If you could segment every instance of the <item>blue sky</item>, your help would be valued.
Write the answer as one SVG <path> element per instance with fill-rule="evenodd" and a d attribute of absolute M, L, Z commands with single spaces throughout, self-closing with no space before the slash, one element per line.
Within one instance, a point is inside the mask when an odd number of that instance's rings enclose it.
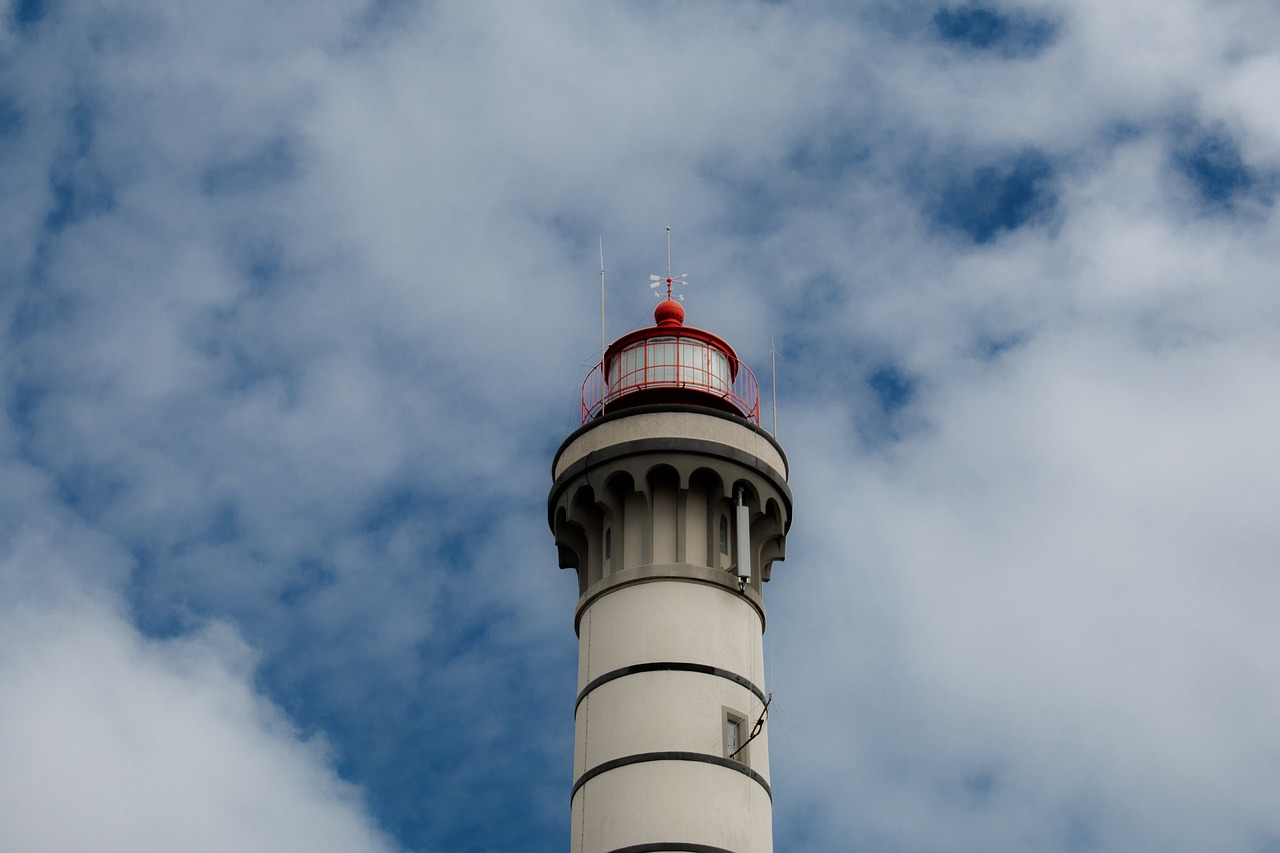
<path fill-rule="evenodd" d="M 552 452 L 577 423 L 579 383 L 599 355 L 598 237 L 605 239 L 610 336 L 647 322 L 670 224 L 676 271 L 689 273 L 688 321 L 724 336 L 767 382 L 770 341 L 779 346 L 779 436 L 791 459 L 796 521 L 766 597 L 777 850 L 1007 851 L 1280 850 L 1280 531 L 1280 288 L 1279 10 L 1270 2 L 727 3 L 101 2 L 13 1 L 0 4 L 0 849 L 11 850 L 561 851 L 567 847 L 575 679 L 574 578 L 559 569 L 544 514 Z"/>

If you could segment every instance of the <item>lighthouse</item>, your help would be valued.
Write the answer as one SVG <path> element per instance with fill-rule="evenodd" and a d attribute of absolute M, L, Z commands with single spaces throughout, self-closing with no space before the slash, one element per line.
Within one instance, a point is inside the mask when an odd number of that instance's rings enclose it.
<path fill-rule="evenodd" d="M 578 594 L 573 623 L 579 640 L 573 778 L 570 797 L 572 853 L 643 853 L 656 850 L 696 853 L 771 853 L 772 801 L 768 748 L 768 705 L 763 649 L 766 612 L 761 591 L 776 561 L 783 560 L 792 507 L 786 456 L 775 438 L 761 428 L 757 381 L 729 344 L 713 333 L 685 325 L 685 311 L 671 292 L 677 278 L 667 273 L 667 296 L 654 311 L 654 325 L 630 332 L 610 344 L 583 386 L 581 424 L 555 453 L 547 513 L 562 567 L 577 570 Z"/>

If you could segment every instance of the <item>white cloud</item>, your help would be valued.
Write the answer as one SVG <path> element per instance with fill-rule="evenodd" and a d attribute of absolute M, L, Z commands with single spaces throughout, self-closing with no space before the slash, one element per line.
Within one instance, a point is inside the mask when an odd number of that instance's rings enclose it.
<path fill-rule="evenodd" d="M 210 847 L 285 846 L 309 832 L 375 847 L 383 842 L 317 742 L 304 742 L 253 683 L 336 737 L 333 747 L 407 844 L 482 839 L 495 849 L 532 849 L 532 826 L 560 847 L 568 760 L 572 587 L 539 520 L 553 445 L 576 425 L 575 373 L 598 345 L 595 238 L 603 233 L 610 272 L 610 334 L 644 321 L 652 304 L 642 283 L 663 265 L 663 225 L 674 225 L 675 265 L 691 273 L 689 320 L 725 335 L 765 375 L 769 339 L 781 345 L 782 437 L 794 461 L 797 525 L 769 593 L 781 727 L 792 713 L 799 775 L 773 736 L 779 843 L 805 837 L 813 849 L 1246 849 L 1280 833 L 1274 823 L 1278 638 L 1265 609 L 1275 598 L 1276 411 L 1278 222 L 1267 188 L 1280 151 L 1270 88 L 1279 18 L 1270 2 L 1061 3 L 1017 3 L 1058 27 L 1042 54 L 1012 59 L 940 43 L 929 4 L 741 4 L 406 5 L 380 28 L 342 4 L 47 3 L 43 22 L 4 34 L 5 89 L 22 122 L 1 139 L 0 288 L 0 526 L 5 556 L 0 698 L 5 756 L 38 785 L 15 790 L 6 825 L 75 847 L 73 833 L 153 831 L 134 849 L 206 820 Z M 1027 150 L 1044 154 L 1049 209 L 980 245 L 938 212 L 948 187 L 984 186 L 973 174 Z M 1238 150 L 1257 186 L 1214 208 L 1175 156 L 1191 131 L 1217 133 Z M 896 413 L 882 412 L 866 378 L 882 366 L 899 372 L 913 394 Z M 499 822 L 478 805 L 522 781 L 532 805 Z M 56 729 L 83 760 L 72 768 L 46 734 Z M 149 640 L 132 622 L 194 633 Z M 24 819 L 59 808 L 75 820 Z"/>
<path fill-rule="evenodd" d="M 303 740 L 281 712 L 253 689 L 254 655 L 229 626 L 212 622 L 197 633 L 169 639 L 145 639 L 106 602 L 72 594 L 60 600 L 11 596 L 0 609 L 0 848 L 38 853 L 80 850 L 123 851 L 324 851 L 390 851 L 394 846 L 374 826 L 355 787 L 337 778 L 322 739 Z M 3 573 L 57 568 L 50 566 L 14 566 L 16 560 L 49 560 L 36 541 L 6 560 Z"/>
<path fill-rule="evenodd" d="M 1280 353 L 1272 343 L 1204 341 L 1154 351 L 1124 334 L 1072 331 L 1041 334 L 1034 343 L 933 391 L 921 404 L 928 428 L 881 455 L 861 453 L 835 471 L 823 456 L 832 439 L 807 425 L 831 416 L 800 417 L 787 438 L 805 505 L 789 564 L 774 574 L 786 591 L 772 627 L 791 664 L 808 657 L 796 676 L 784 672 L 781 698 L 807 710 L 807 731 L 790 734 L 807 763 L 792 784 L 856 791 L 871 798 L 867 806 L 830 814 L 833 838 L 869 830 L 908 849 L 1071 848 L 1067 835 L 1085 828 L 1103 848 L 1247 849 L 1280 831 L 1274 816 L 1280 743 L 1270 722 L 1280 710 L 1280 634 L 1268 606 L 1280 593 L 1274 562 L 1280 543 L 1270 518 L 1280 494 L 1280 470 L 1272 445 L 1280 420 Z M 842 602 L 820 621 L 803 612 L 816 600 Z M 990 792 L 964 787 L 989 774 Z"/>

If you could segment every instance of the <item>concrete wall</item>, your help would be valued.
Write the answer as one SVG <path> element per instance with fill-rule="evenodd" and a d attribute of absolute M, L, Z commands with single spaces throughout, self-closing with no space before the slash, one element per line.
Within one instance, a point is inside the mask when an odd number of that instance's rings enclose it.
<path fill-rule="evenodd" d="M 738 853 L 772 853 L 767 721 L 758 737 L 731 760 L 726 745 L 726 716 L 739 721 L 743 741 L 762 714 L 765 692 L 762 638 L 766 619 L 760 590 L 774 561 L 783 558 L 791 508 L 784 456 L 770 439 L 736 419 L 684 409 L 671 412 L 641 412 L 610 418 L 569 438 L 558 453 L 548 511 L 563 566 L 578 570 L 580 596 L 575 616 L 580 648 L 572 807 L 572 853 L 606 853 L 638 845 L 662 843 L 705 845 Z M 744 589 L 738 585 L 734 501 L 740 490 L 750 508 L 750 579 Z M 720 517 L 730 525 L 722 553 Z"/>
<path fill-rule="evenodd" d="M 553 478 L 558 478 L 566 469 L 586 455 L 604 448 L 640 438 L 655 437 L 699 439 L 740 448 L 780 473 L 784 479 L 788 473 L 788 464 L 777 446 L 763 433 L 746 426 L 738 419 L 730 419 L 716 413 L 697 414 L 684 411 L 664 411 L 635 414 L 611 420 L 604 420 L 586 430 L 581 430 L 561 448 L 553 467 Z"/>
<path fill-rule="evenodd" d="M 591 688 L 576 706 L 574 780 L 591 770 L 626 757 L 675 752 L 726 758 L 724 722 L 727 711 L 741 720 L 744 741 L 763 709 L 763 701 L 747 683 L 765 690 L 761 618 L 755 606 L 733 588 L 676 580 L 626 584 L 591 601 L 580 620 L 579 694 L 602 677 L 616 676 Z M 768 853 L 771 849 L 771 803 L 769 791 L 768 724 L 736 759 L 754 777 L 728 767 L 686 759 L 649 761 L 621 766 L 590 778 L 573 796 L 574 853 L 601 853 L 637 844 L 669 841 L 706 844 L 744 853 Z M 692 663 L 718 671 L 644 670 L 644 665 Z"/>

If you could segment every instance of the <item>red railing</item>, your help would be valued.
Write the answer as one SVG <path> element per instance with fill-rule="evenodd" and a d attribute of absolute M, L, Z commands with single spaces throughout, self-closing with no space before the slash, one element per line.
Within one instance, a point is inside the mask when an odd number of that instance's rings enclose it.
<path fill-rule="evenodd" d="M 673 346 L 671 337 L 639 343 L 611 356 L 610 365 L 610 375 L 607 388 L 601 364 L 597 364 L 583 383 L 581 420 L 583 424 L 603 414 L 608 406 L 626 396 L 640 392 L 674 389 L 710 395 L 725 403 L 757 425 L 760 421 L 758 383 L 750 369 L 740 360 L 731 379 L 727 362 L 721 367 L 708 362 L 712 355 L 724 356 L 715 350 L 704 350 L 705 343 L 693 348 L 678 343 L 694 343 L 683 338 Z M 704 352 L 701 358 L 696 357 L 698 352 Z"/>

